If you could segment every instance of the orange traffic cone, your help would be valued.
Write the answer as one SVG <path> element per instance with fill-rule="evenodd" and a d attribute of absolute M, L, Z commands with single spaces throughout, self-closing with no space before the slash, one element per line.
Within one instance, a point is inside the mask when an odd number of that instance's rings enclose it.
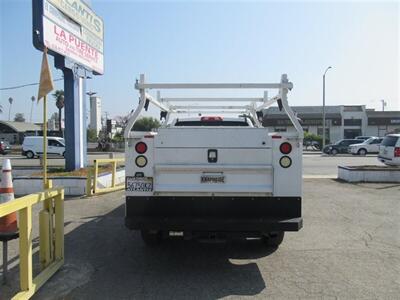
<path fill-rule="evenodd" d="M 5 203 L 14 199 L 14 193 L 12 179 L 12 173 L 11 164 L 9 159 L 4 159 L 2 169 L 2 174 L 0 186 L 0 204 Z M 0 218 L 0 241 L 5 241 L 13 239 L 18 237 L 17 217 L 16 212 L 14 212 L 6 216 Z"/>

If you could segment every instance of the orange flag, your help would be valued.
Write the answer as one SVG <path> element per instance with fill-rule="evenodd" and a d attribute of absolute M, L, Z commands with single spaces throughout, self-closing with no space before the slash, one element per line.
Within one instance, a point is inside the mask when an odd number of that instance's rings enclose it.
<path fill-rule="evenodd" d="M 54 89 L 51 72 L 49 66 L 47 56 L 47 49 L 45 46 L 43 53 L 42 63 L 41 67 L 40 80 L 38 95 L 37 99 L 38 101 L 43 97 L 45 96 Z"/>

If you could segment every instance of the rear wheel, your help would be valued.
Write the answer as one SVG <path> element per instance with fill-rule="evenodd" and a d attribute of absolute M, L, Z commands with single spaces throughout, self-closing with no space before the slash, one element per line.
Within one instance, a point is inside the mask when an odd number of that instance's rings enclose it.
<path fill-rule="evenodd" d="M 161 241 L 161 232 L 156 230 L 141 230 L 141 235 L 142 239 L 147 246 L 149 246 L 153 247 L 158 245 Z"/>
<path fill-rule="evenodd" d="M 28 158 L 30 159 L 34 158 L 34 153 L 31 151 L 30 151 L 26 152 L 27 159 Z"/>
<path fill-rule="evenodd" d="M 360 149 L 359 151 L 358 149 L 358 154 L 362 156 L 365 156 L 367 153 L 366 149 Z"/>
<path fill-rule="evenodd" d="M 331 151 L 331 155 L 337 155 L 338 151 L 337 149 L 332 149 Z"/>
<path fill-rule="evenodd" d="M 284 238 L 284 232 L 282 231 L 278 231 L 280 232 L 271 232 L 267 234 L 264 235 L 263 238 L 264 243 L 269 246 L 278 247 L 282 242 Z"/>

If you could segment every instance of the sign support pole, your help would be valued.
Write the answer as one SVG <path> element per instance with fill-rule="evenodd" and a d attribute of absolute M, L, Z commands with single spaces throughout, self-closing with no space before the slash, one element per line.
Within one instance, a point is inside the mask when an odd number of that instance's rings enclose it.
<path fill-rule="evenodd" d="M 62 70 L 64 75 L 64 87 L 65 109 L 65 141 L 66 145 L 65 158 L 65 167 L 67 171 L 76 170 L 87 166 L 87 146 L 86 105 L 85 101 L 86 87 L 86 70 L 83 68 L 69 62 L 61 56 L 55 56 L 55 67 Z"/>
<path fill-rule="evenodd" d="M 43 155 L 42 159 L 43 163 L 43 179 L 44 189 L 48 188 L 47 187 L 47 97 L 45 94 L 43 101 Z"/>

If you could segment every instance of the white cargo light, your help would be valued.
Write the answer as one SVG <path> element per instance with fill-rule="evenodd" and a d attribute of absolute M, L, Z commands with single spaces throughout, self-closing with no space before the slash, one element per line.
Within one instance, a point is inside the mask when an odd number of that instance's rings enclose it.
<path fill-rule="evenodd" d="M 292 163 L 292 161 L 290 157 L 288 156 L 283 156 L 280 160 L 279 162 L 281 166 L 281 167 L 286 168 L 290 167 Z"/>
<path fill-rule="evenodd" d="M 147 160 L 145 156 L 141 155 L 137 157 L 135 161 L 136 165 L 141 168 L 145 167 L 147 164 Z"/>

